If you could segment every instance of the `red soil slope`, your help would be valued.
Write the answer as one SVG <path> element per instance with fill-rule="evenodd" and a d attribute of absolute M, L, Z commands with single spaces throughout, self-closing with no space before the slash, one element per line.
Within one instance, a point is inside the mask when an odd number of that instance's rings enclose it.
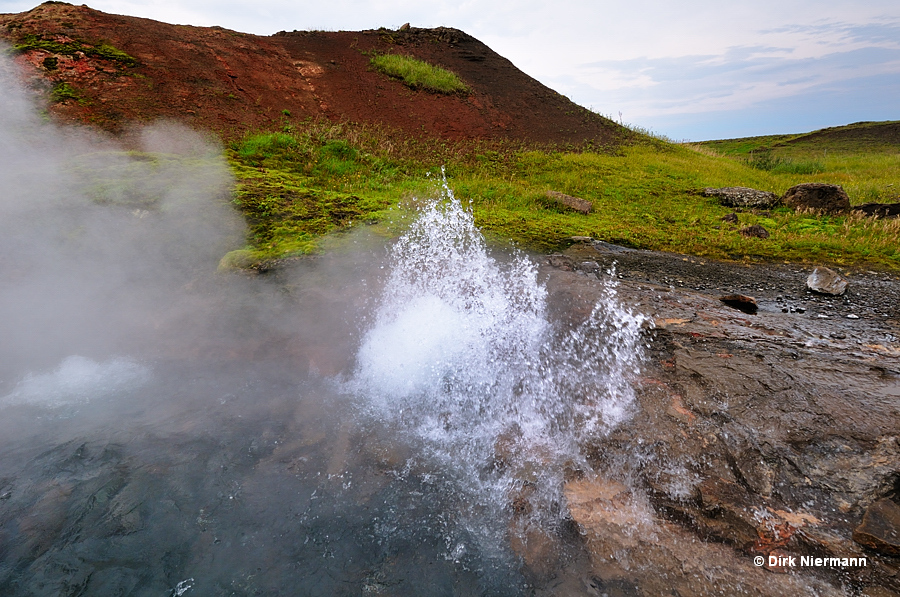
<path fill-rule="evenodd" d="M 266 38 L 223 29 L 173 25 L 139 18 L 107 14 L 85 7 L 50 1 L 24 13 L 0 15 L 0 37 L 22 49 L 16 54 L 33 86 L 47 91 L 57 88 L 50 111 L 63 119 L 88 122 L 116 131 L 131 122 L 170 117 L 232 138 L 248 130 L 281 128 L 284 124 L 314 118 L 381 124 L 413 134 L 456 139 L 510 139 L 537 143 L 615 145 L 627 132 L 614 123 L 575 104 L 518 70 L 514 65 L 471 36 L 455 29 L 409 29 L 405 31 L 321 32 L 282 32 Z M 372 51 L 405 53 L 456 72 L 473 91 L 466 95 L 442 95 L 415 90 L 368 68 Z M 129 55 L 124 58 L 109 49 L 119 50 Z"/>

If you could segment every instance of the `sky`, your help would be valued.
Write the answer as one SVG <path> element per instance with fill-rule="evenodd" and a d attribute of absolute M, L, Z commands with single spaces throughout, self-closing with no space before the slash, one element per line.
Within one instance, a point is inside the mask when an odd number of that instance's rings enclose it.
<path fill-rule="evenodd" d="M 473 35 L 531 76 L 582 105 L 611 118 L 682 142 L 807 131 L 861 121 L 900 120 L 900 4 L 895 0 L 756 0 L 749 2 L 680 1 L 530 0 L 478 2 L 471 0 L 332 0 L 328 1 L 260 0 L 250 3 L 227 0 L 89 0 L 89 6 L 106 12 L 144 17 L 172 23 L 222 27 L 266 36 L 281 30 L 353 30 L 398 27 L 407 22 L 416 27 L 452 26 Z M 0 0 L 0 13 L 20 12 L 34 7 L 38 0 Z"/>

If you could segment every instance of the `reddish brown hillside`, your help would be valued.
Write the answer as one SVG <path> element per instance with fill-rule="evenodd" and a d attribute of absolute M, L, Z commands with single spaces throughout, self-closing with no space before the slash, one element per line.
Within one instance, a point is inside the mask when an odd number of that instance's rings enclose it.
<path fill-rule="evenodd" d="M 625 132 L 618 125 L 575 104 L 518 70 L 514 65 L 471 36 L 455 29 L 409 29 L 405 31 L 323 32 L 282 32 L 266 38 L 223 29 L 173 25 L 139 18 L 107 14 L 85 7 L 50 1 L 22 14 L 0 15 L 0 36 L 18 48 L 17 60 L 24 65 L 32 83 L 47 90 L 52 99 L 51 111 L 62 118 L 90 122 L 115 131 L 128 121 L 173 118 L 229 136 L 251 129 L 271 129 L 311 117 L 383 124 L 417 134 L 434 135 L 450 139 L 505 138 L 534 142 L 577 143 L 589 140 L 598 145 L 614 145 Z M 412 89 L 368 68 L 372 51 L 406 53 L 456 72 L 472 90 L 466 95 L 440 95 Z"/>

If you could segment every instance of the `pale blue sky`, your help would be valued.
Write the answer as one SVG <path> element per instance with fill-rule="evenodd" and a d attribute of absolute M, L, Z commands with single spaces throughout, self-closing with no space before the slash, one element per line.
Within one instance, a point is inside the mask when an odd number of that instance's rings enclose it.
<path fill-rule="evenodd" d="M 588 108 L 679 140 L 693 140 L 804 131 L 863 120 L 899 120 L 900 111 L 900 4 L 895 0 L 840 1 L 830 0 L 759 0 L 740 2 L 632 0 L 628 2 L 560 0 L 479 1 L 348 0 L 316 1 L 260 0 L 250 3 L 221 0 L 88 0 L 90 6 L 101 11 L 146 17 L 173 23 L 223 27 L 258 34 L 297 29 L 356 30 L 382 26 L 395 28 L 406 22 L 419 27 L 447 26 L 459 28 L 482 40 L 525 72 Z M 35 6 L 35 1 L 0 0 L 0 12 L 19 12 Z"/>

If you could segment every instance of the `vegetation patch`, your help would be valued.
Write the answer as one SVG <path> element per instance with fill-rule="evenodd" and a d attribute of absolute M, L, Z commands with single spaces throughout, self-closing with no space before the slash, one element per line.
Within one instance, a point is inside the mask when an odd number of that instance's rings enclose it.
<path fill-rule="evenodd" d="M 88 102 L 79 91 L 66 82 L 59 82 L 55 84 L 50 93 L 50 100 L 54 103 L 62 103 L 70 100 L 78 102 L 80 105 L 84 105 Z"/>
<path fill-rule="evenodd" d="M 801 174 L 807 175 L 820 173 L 825 170 L 825 166 L 821 160 L 800 160 L 789 157 L 785 157 L 774 155 L 771 151 L 763 150 L 750 154 L 746 161 L 749 166 L 759 169 L 776 173 Z"/>
<path fill-rule="evenodd" d="M 724 157 L 659 140 L 638 143 L 614 153 L 530 148 L 503 143 L 413 139 L 385 129 L 324 122 L 310 122 L 294 131 L 251 135 L 229 147 L 229 157 L 238 182 L 235 201 L 250 223 L 251 233 L 240 262 L 253 263 L 316 251 L 324 237 L 362 223 L 378 223 L 377 229 L 388 235 L 400 232 L 418 201 L 437 196 L 442 166 L 456 195 L 473 210 L 477 223 L 491 237 L 539 251 L 557 250 L 576 234 L 637 248 L 669 251 L 723 259 L 765 259 L 900 268 L 900 221 L 850 216 L 822 216 L 779 208 L 764 212 L 740 211 L 737 224 L 721 221 L 731 210 L 700 194 L 703 187 L 746 186 L 780 194 L 797 183 L 821 181 L 843 184 L 855 205 L 871 200 L 867 189 L 900 189 L 900 156 L 863 154 L 822 160 L 823 171 L 810 175 L 777 169 L 765 170 L 748 165 L 745 160 Z M 589 200 L 594 208 L 588 215 L 567 211 L 545 199 L 549 189 Z M 771 236 L 765 239 L 743 237 L 737 230 L 756 224 L 764 226 Z"/>
<path fill-rule="evenodd" d="M 42 50 L 53 54 L 77 57 L 79 52 L 91 57 L 103 59 L 115 62 L 126 67 L 134 67 L 140 63 L 134 58 L 123 51 L 118 49 L 106 42 L 101 42 L 94 44 L 78 40 L 62 41 L 55 39 L 47 39 L 42 36 L 29 34 L 22 37 L 14 47 L 15 52 L 23 52 L 34 50 Z"/>
<path fill-rule="evenodd" d="M 468 88 L 459 78 L 456 74 L 418 59 L 398 54 L 381 54 L 371 57 L 370 64 L 373 68 L 391 77 L 397 78 L 413 89 L 424 89 L 428 91 L 445 94 L 462 93 L 468 93 Z"/>

